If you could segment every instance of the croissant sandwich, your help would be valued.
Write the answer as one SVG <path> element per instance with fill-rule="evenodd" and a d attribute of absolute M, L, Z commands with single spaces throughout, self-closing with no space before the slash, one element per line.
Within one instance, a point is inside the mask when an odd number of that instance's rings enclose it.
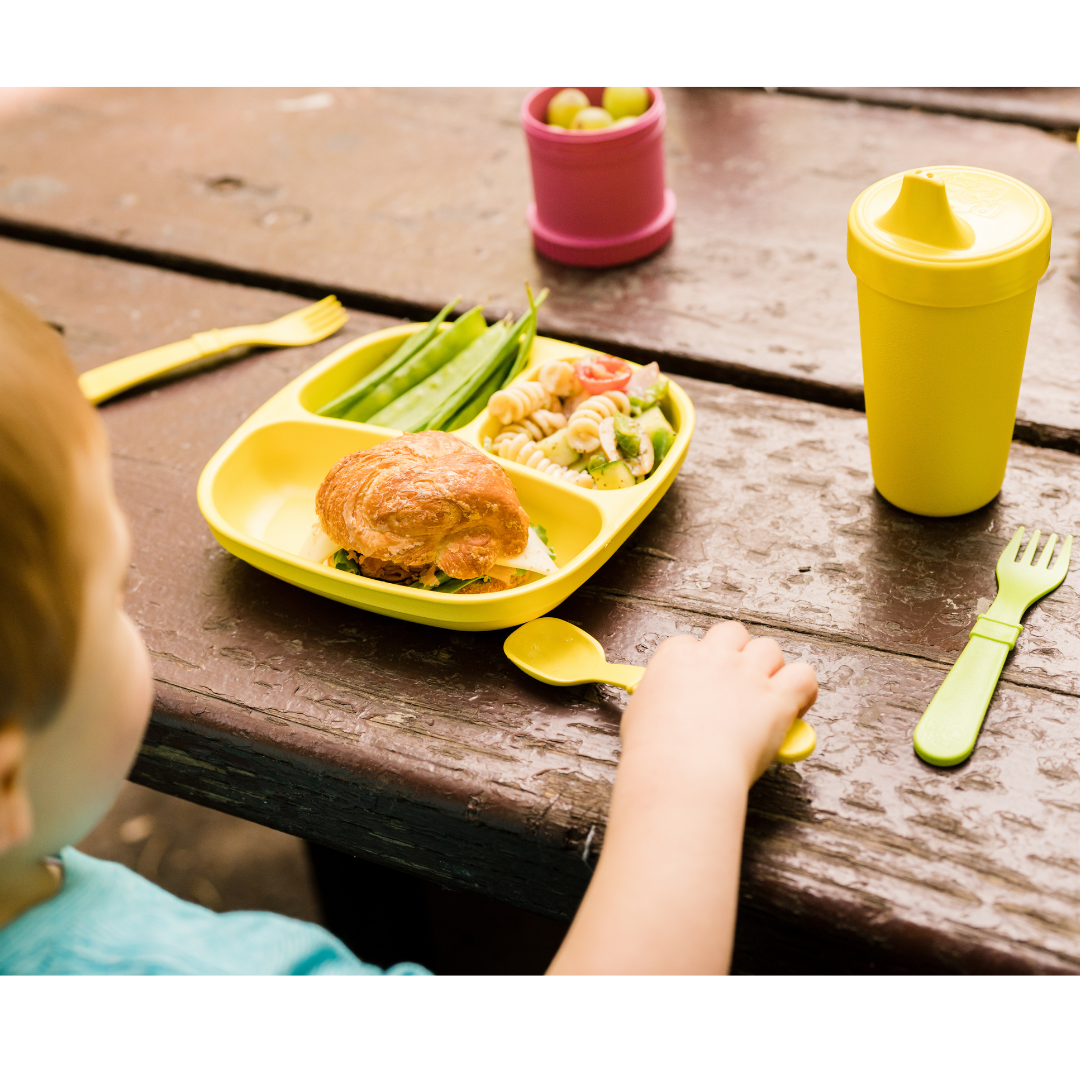
<path fill-rule="evenodd" d="M 316 494 L 317 524 L 303 554 L 320 562 L 331 551 L 328 562 L 339 569 L 398 584 L 464 594 L 500 591 L 531 580 L 530 570 L 545 574 L 557 568 L 531 525 L 506 472 L 487 455 L 450 433 L 428 431 L 394 437 L 368 450 L 346 456 L 330 470 Z"/>

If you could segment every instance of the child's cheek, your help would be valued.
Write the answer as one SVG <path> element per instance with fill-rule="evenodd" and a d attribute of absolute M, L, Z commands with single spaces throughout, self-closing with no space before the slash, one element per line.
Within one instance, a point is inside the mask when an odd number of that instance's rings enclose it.
<path fill-rule="evenodd" d="M 117 667 L 114 690 L 115 696 L 116 718 L 112 741 L 114 762 L 121 779 L 130 770 L 147 726 L 153 699 L 153 685 L 149 655 L 136 627 L 125 613 L 118 611 L 119 621 L 117 628 Z"/>

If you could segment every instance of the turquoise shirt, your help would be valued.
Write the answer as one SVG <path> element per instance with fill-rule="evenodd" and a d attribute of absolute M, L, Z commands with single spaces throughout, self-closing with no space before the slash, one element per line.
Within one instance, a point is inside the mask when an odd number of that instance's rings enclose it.
<path fill-rule="evenodd" d="M 0 975 L 122 974 L 213 975 L 237 974 L 350 975 L 383 975 L 381 968 L 360 962 L 335 936 L 315 925 L 265 912 L 218 913 L 179 899 L 120 864 L 96 859 L 69 847 L 60 852 L 65 876 L 61 890 L 51 899 L 31 908 L 0 931 Z M 431 974 L 418 964 L 399 963 L 384 973 L 396 975 Z"/>

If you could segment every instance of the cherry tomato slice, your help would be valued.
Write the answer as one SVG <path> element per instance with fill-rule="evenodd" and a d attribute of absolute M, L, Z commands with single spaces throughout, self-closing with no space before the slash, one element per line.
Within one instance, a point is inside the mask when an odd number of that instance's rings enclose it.
<path fill-rule="evenodd" d="M 610 391 L 619 391 L 624 389 L 630 380 L 632 370 L 627 362 L 608 355 L 599 354 L 579 361 L 574 364 L 575 373 L 586 391 L 593 396 Z"/>

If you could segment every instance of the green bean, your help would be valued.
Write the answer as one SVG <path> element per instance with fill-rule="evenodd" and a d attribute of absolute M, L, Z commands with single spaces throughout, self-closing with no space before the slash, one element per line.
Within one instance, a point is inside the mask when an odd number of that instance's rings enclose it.
<path fill-rule="evenodd" d="M 456 298 L 449 303 L 421 330 L 409 336 L 390 357 L 343 393 L 319 409 L 319 416 L 342 417 L 374 388 L 432 340 L 439 331 L 443 321 L 460 298 Z"/>
<path fill-rule="evenodd" d="M 379 423 L 375 417 L 408 391 L 421 383 L 453 359 L 485 332 L 486 324 L 480 307 L 476 307 L 460 317 L 448 330 L 437 336 L 347 412 L 343 418 L 354 421 Z"/>
<path fill-rule="evenodd" d="M 442 425 L 442 430 L 450 432 L 460 429 L 472 421 L 486 406 L 492 394 L 500 388 L 514 361 L 514 352 L 510 350 L 501 365 L 500 364 L 472 398 L 448 421 Z"/>
<path fill-rule="evenodd" d="M 476 399 L 483 397 L 484 405 L 491 393 L 501 385 L 501 380 L 512 365 L 523 335 L 534 320 L 531 310 L 521 317 L 511 330 L 504 344 L 482 369 L 478 369 L 472 377 L 461 385 L 428 420 L 427 428 L 431 429 L 454 430 L 448 425 L 461 412 L 474 403 Z M 484 387 L 501 373 L 500 380 L 483 396 Z M 482 405 L 471 414 L 476 415 L 483 409 Z"/>
<path fill-rule="evenodd" d="M 502 348 L 509 330 L 505 322 L 499 322 L 489 328 L 454 358 L 390 403 L 370 419 L 371 424 L 406 431 L 423 430 L 429 417 L 440 408 L 447 398 L 478 369 L 482 367 Z"/>
<path fill-rule="evenodd" d="M 529 300 L 532 318 L 515 360 L 502 384 L 503 389 L 509 385 L 524 369 L 528 363 L 536 333 L 537 317 L 538 308 L 546 299 L 549 293 L 547 287 L 542 291 L 538 298 L 534 301 L 530 285 L 526 282 L 526 288 Z"/>

